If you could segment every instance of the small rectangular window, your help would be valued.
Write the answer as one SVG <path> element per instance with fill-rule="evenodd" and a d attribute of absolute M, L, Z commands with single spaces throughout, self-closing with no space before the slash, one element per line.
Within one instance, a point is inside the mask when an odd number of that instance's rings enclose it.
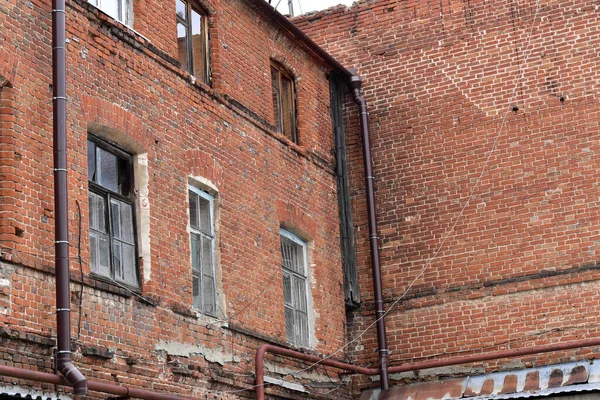
<path fill-rule="evenodd" d="M 294 143 L 298 143 L 297 136 L 296 127 L 295 94 L 294 81 L 290 75 L 285 72 L 277 65 L 271 65 L 271 72 L 273 108 L 277 130 L 283 134 Z"/>
<path fill-rule="evenodd" d="M 215 261 L 214 202 L 214 197 L 207 193 L 192 186 L 188 188 L 189 202 L 189 206 L 192 270 L 192 287 L 194 308 L 205 314 L 217 317 L 217 303 Z"/>
<path fill-rule="evenodd" d="M 114 19 L 117 20 L 126 25 L 131 25 L 130 11 L 131 7 L 131 0 L 88 0 L 88 2 L 98 8 L 105 13 Z"/>
<path fill-rule="evenodd" d="M 91 271 L 96 274 L 127 285 L 137 287 L 138 283 L 136 233 L 135 229 L 133 201 L 130 196 L 132 192 L 133 179 L 132 156 L 96 139 L 87 141 L 89 197 L 90 254 L 91 266 Z"/>
<path fill-rule="evenodd" d="M 209 43 L 208 20 L 207 14 L 200 9 L 192 5 L 190 1 L 176 0 L 177 38 L 178 54 L 178 58 L 181 64 L 181 68 L 187 71 L 206 84 L 210 84 L 210 58 Z"/>
<path fill-rule="evenodd" d="M 306 243 L 296 236 L 287 231 L 281 230 L 280 235 L 283 277 L 284 303 L 286 330 L 286 337 L 288 342 L 297 346 L 308 347 L 309 343 L 308 302 L 307 277 Z"/>

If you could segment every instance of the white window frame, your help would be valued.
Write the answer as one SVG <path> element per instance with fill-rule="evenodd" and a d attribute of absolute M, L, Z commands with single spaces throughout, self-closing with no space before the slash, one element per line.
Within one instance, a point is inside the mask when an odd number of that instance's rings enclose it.
<path fill-rule="evenodd" d="M 88 2 L 102 11 L 108 15 L 112 18 L 122 23 L 127 26 L 132 26 L 132 0 L 88 0 Z M 106 7 L 102 7 L 107 3 L 112 1 L 116 1 L 118 4 L 118 11 L 120 15 L 115 16 L 108 13 Z"/>
<path fill-rule="evenodd" d="M 190 234 L 190 251 L 192 251 L 192 247 L 191 242 L 192 238 L 192 234 L 198 235 L 202 238 L 209 238 L 211 242 L 211 256 L 212 276 L 214 292 L 213 300 L 214 310 L 206 310 L 202 295 L 203 285 L 204 271 L 200 271 L 199 296 L 200 302 L 200 306 L 197 306 L 195 298 L 193 301 L 193 308 L 199 312 L 208 316 L 217 317 L 217 311 L 219 307 L 218 299 L 219 300 L 217 281 L 216 255 L 215 212 L 215 197 L 203 190 L 188 183 L 188 208 L 189 206 L 189 193 L 190 191 L 196 194 L 200 197 L 208 201 L 209 205 L 210 227 L 210 234 L 209 236 L 204 232 L 197 230 L 191 226 L 191 210 L 188 209 L 188 227 Z M 192 275 L 194 271 L 193 256 L 191 257 L 190 263 L 192 270 Z M 192 276 L 192 287 L 193 285 L 193 274 Z"/>
<path fill-rule="evenodd" d="M 300 347 L 309 347 L 311 340 L 311 301 L 309 289 L 309 278 L 307 242 L 289 231 L 284 229 L 280 229 L 280 238 L 284 237 L 288 239 L 301 247 L 303 256 L 302 268 L 302 272 L 293 271 L 287 268 L 283 264 L 283 254 L 281 254 L 282 258 L 282 280 L 286 274 L 293 276 L 291 281 L 291 296 L 292 302 L 291 306 L 285 303 L 285 293 L 284 294 L 284 309 L 291 309 L 294 320 L 297 312 L 306 313 L 306 337 L 301 337 L 297 325 L 293 323 L 294 337 L 289 337 L 287 331 L 287 317 L 284 311 L 284 316 L 286 327 L 286 340 L 291 344 Z M 300 279 L 304 281 L 305 298 L 306 310 L 304 311 L 297 309 L 297 304 L 295 304 L 295 297 L 293 279 Z M 285 291 L 285 288 L 282 281 L 282 286 Z"/>

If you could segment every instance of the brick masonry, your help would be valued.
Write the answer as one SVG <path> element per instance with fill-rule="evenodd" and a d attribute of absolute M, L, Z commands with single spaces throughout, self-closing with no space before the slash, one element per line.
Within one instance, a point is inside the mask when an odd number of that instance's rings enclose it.
<path fill-rule="evenodd" d="M 76 364 L 88 378 L 199 398 L 252 398 L 253 391 L 226 393 L 253 385 L 253 357 L 258 346 L 268 342 L 286 346 L 279 231 L 282 225 L 309 241 L 310 287 L 313 307 L 311 351 L 329 354 L 345 343 L 345 317 L 329 96 L 328 67 L 249 1 L 201 0 L 210 17 L 213 87 L 197 82 L 177 65 L 175 5 L 157 0 L 135 0 L 133 29 L 123 26 L 84 1 L 71 0 L 67 2 L 69 216 L 70 220 L 72 319 Z M 8 0 L 0 4 L 0 240 L 2 260 L 0 267 L 0 350 L 5 364 L 51 372 L 50 358 L 56 331 L 54 319 L 52 151 L 51 0 Z M 102 137 L 135 154 L 145 182 L 136 194 L 141 232 L 141 290 L 137 294 L 90 276 L 86 139 L 90 133 Z M 189 177 L 217 191 L 217 252 L 223 323 L 193 312 L 187 189 Z M 269 60 L 282 60 L 296 74 L 299 144 L 293 144 L 274 129 Z M 313 397 L 338 385 L 337 374 L 323 370 L 301 373 L 296 382 L 319 382 L 322 388 L 307 388 Z M 300 364 L 268 359 L 268 373 L 278 376 L 304 367 Z M 266 392 L 295 397 L 274 385 Z M 343 387 L 335 395 L 345 396 Z"/>
<path fill-rule="evenodd" d="M 469 1 L 361 0 L 349 9 L 341 6 L 295 19 L 296 24 L 345 66 L 355 68 L 365 81 L 364 91 L 370 110 L 384 294 L 387 307 L 411 288 L 386 317 L 392 364 L 593 337 L 598 334 L 597 300 L 600 288 L 600 217 L 598 209 L 600 171 L 598 163 L 599 88 L 598 17 L 596 1 Z M 349 317 L 351 338 L 373 321 L 372 284 L 370 275 L 360 144 L 356 120 L 346 120 L 358 254 L 363 307 Z M 485 370 L 532 366 L 575 359 L 595 358 L 597 349 L 581 350 L 479 364 Z M 372 330 L 353 345 L 355 361 L 376 364 L 376 338 Z M 347 116 L 353 116 L 354 105 L 347 104 Z"/>

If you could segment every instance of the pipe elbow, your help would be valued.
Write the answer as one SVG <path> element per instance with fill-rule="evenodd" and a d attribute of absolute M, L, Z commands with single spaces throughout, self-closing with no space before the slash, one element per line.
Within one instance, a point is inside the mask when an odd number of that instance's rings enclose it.
<path fill-rule="evenodd" d="M 87 395 L 88 391 L 88 387 L 87 380 L 79 370 L 74 366 L 70 360 L 70 355 L 66 354 L 66 359 L 61 359 L 60 355 L 57 360 L 57 369 L 70 384 L 73 388 L 73 395 Z"/>

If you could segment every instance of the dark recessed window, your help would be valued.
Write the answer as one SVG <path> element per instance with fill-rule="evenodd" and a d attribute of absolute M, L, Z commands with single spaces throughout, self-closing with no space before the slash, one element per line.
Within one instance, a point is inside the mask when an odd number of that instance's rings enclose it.
<path fill-rule="evenodd" d="M 133 190 L 133 171 L 131 155 L 124 152 L 107 143 L 94 138 L 87 141 L 89 195 L 90 257 L 91 271 L 96 275 L 131 286 L 138 287 L 137 255 L 134 209 L 132 198 Z"/>
<path fill-rule="evenodd" d="M 296 117 L 295 94 L 294 81 L 291 75 L 286 72 L 278 65 L 271 65 L 271 72 L 273 107 L 275 121 L 275 125 L 278 131 L 283 134 L 294 143 L 298 143 L 296 125 Z"/>
<path fill-rule="evenodd" d="M 187 71 L 198 79 L 210 85 L 210 58 L 209 45 L 208 22 L 207 14 L 199 8 L 194 6 L 190 1 L 176 0 L 177 32 L 178 58 L 181 64 L 181 68 Z"/>

